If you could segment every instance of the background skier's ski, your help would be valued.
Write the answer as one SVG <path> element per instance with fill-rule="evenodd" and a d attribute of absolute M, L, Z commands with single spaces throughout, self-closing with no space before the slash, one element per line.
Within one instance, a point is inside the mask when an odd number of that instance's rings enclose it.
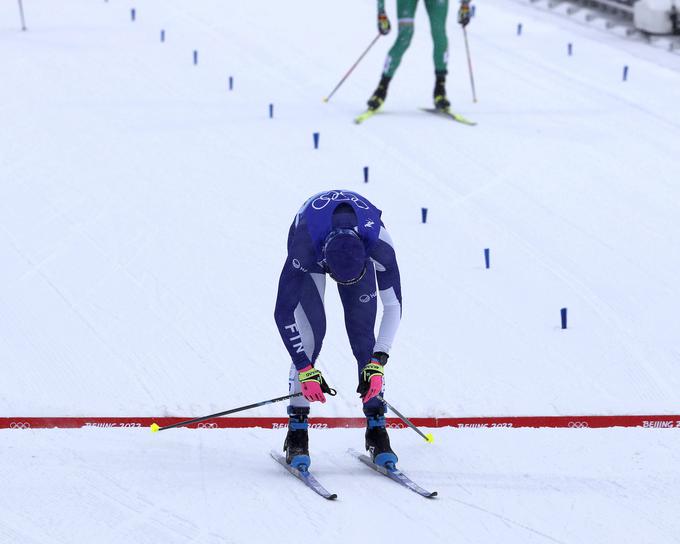
<path fill-rule="evenodd" d="M 460 114 L 452 112 L 450 109 L 444 110 L 433 108 L 419 108 L 423 111 L 437 115 L 449 118 L 457 122 L 470 126 L 475 126 L 477 123 L 473 121 L 469 120 Z"/>

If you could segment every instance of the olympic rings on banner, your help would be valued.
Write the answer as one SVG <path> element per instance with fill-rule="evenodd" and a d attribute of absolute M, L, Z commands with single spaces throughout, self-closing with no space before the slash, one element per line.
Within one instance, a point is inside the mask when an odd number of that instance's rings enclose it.
<path fill-rule="evenodd" d="M 26 422 L 11 422 L 9 426 L 10 429 L 27 429 L 31 428 L 31 427 L 30 423 Z"/>

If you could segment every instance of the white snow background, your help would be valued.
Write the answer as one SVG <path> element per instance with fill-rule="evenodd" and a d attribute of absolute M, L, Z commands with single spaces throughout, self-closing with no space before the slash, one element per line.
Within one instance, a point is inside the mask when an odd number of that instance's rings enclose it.
<path fill-rule="evenodd" d="M 384 112 L 359 127 L 352 123 L 379 79 L 381 65 L 396 33 L 380 40 L 328 105 L 323 99 L 376 34 L 373 0 L 317 1 L 23 0 L 29 32 L 21 33 L 16 2 L 0 2 L 0 413 L 4 416 L 197 416 L 287 393 L 288 358 L 273 322 L 273 308 L 289 223 L 301 203 L 314 192 L 339 187 L 361 192 L 380 207 L 396 245 L 403 281 L 404 315 L 387 370 L 388 398 L 408 416 L 448 416 L 678 413 L 680 382 L 680 289 L 680 75 L 666 53 L 507 1 L 480 2 L 468 31 L 480 103 L 472 104 L 463 41 L 451 4 L 449 93 L 455 109 L 480 123 L 475 128 L 454 124 L 418 111 L 430 105 L 433 82 L 429 27 L 423 4 L 418 8 L 414 41 L 391 87 Z M 285 430 L 171 430 L 154 436 L 145 429 L 0 430 L 0 543 L 348 542 L 359 541 L 645 543 L 680 542 L 680 437 L 676 430 L 626 429 L 439 429 L 431 446 L 406 429 L 391 434 L 404 471 L 441 496 L 429 502 L 362 467 L 344 451 L 363 446 L 361 429 L 311 431 L 313 467 L 321 481 L 341 496 L 336 503 L 325 503 L 270 460 L 268 450 L 280 448 Z M 320 416 L 360 416 L 355 371 L 334 286 L 327 285 L 328 332 L 319 365 L 339 396 L 313 412 Z M 247 413 L 254 416 L 283 415 L 281 403 Z M 569 308 L 569 329 L 561 331 L 558 311 Z M 484 270 L 485 247 L 491 248 L 491 269 Z M 312 133 L 320 131 L 320 149 L 313 150 Z M 370 183 L 363 184 L 362 167 L 370 166 Z M 421 206 L 429 209 L 427 225 L 420 222 Z M 386 3 L 396 30 L 394 4 Z"/>

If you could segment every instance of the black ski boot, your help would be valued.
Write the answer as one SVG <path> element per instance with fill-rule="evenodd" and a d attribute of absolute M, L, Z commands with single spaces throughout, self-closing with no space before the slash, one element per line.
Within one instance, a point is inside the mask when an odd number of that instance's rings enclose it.
<path fill-rule="evenodd" d="M 388 434 L 385 427 L 385 419 L 383 415 L 376 415 L 374 416 L 367 416 L 367 426 L 365 436 L 365 447 L 374 463 L 381 466 L 395 465 L 398 460 L 397 455 L 392 451 Z"/>
<path fill-rule="evenodd" d="M 385 100 L 388 88 L 391 78 L 383 74 L 380 81 L 378 86 L 371 97 L 367 102 L 369 110 L 376 110 L 381 107 Z"/>
<path fill-rule="evenodd" d="M 436 72 L 436 81 L 434 90 L 433 94 L 434 98 L 434 105 L 437 110 L 447 111 L 450 107 L 450 102 L 447 98 L 445 85 L 446 79 L 446 72 Z"/>
<path fill-rule="evenodd" d="M 308 469 L 311 463 L 308 446 L 308 420 L 309 408 L 293 407 L 288 407 L 289 418 L 288 431 L 282 451 L 286 452 L 286 462 L 293 467 L 299 470 L 304 471 Z"/>

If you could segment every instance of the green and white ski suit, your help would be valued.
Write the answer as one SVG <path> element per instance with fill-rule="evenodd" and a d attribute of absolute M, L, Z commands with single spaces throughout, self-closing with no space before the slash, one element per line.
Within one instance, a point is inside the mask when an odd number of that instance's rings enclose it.
<path fill-rule="evenodd" d="M 396 41 L 388 53 L 383 72 L 385 76 L 393 77 L 404 55 L 410 44 L 414 31 L 414 18 L 417 6 L 419 0 L 397 0 L 398 33 Z M 447 74 L 448 51 L 448 41 L 446 31 L 446 22 L 449 0 L 424 0 L 425 5 L 429 18 L 434 47 L 433 56 L 435 72 L 443 75 Z M 384 11 L 384 0 L 377 0 L 378 11 Z"/>

